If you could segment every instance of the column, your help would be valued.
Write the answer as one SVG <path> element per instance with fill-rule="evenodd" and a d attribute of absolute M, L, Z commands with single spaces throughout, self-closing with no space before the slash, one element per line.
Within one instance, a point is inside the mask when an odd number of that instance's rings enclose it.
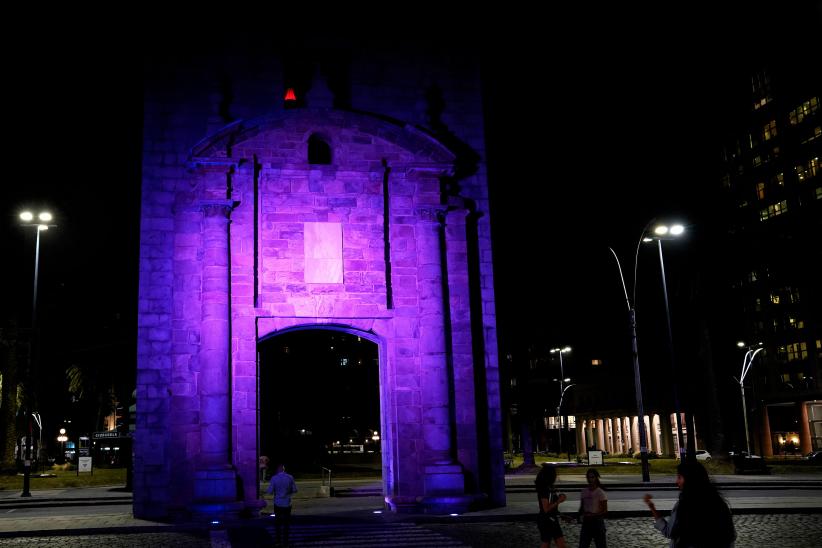
<path fill-rule="evenodd" d="M 622 431 L 625 432 L 625 442 L 626 452 L 631 453 L 627 456 L 632 457 L 634 452 L 636 454 L 636 444 L 634 441 L 634 437 L 631 431 L 631 417 L 622 417 Z"/>
<path fill-rule="evenodd" d="M 631 419 L 632 423 L 631 428 L 631 435 L 633 443 L 633 449 L 634 453 L 640 453 L 640 448 L 639 425 L 637 416 L 633 416 Z"/>
<path fill-rule="evenodd" d="M 652 420 L 653 438 L 655 449 L 654 449 L 658 456 L 664 453 L 661 442 L 661 429 L 662 419 L 659 414 L 654 414 Z"/>
<path fill-rule="evenodd" d="M 587 449 L 587 445 L 585 440 L 587 439 L 586 432 L 587 420 L 581 419 L 581 417 L 577 417 L 576 439 L 577 454 L 584 454 Z"/>
<path fill-rule="evenodd" d="M 607 423 L 608 437 L 608 450 L 611 455 L 617 452 L 615 443 L 616 437 L 612 418 L 605 419 Z"/>
<path fill-rule="evenodd" d="M 622 421 L 620 417 L 617 417 L 612 420 L 615 426 L 615 433 L 617 438 L 617 442 L 616 444 L 618 453 L 624 454 L 626 450 L 626 447 L 624 443 Z"/>
<path fill-rule="evenodd" d="M 420 390 L 423 407 L 424 485 L 425 504 L 434 514 L 450 510 L 443 507 L 440 498 L 464 494 L 464 477 L 461 466 L 456 461 L 452 391 L 453 379 L 449 379 L 450 341 L 450 322 L 448 302 L 444 222 L 430 222 L 417 224 L 418 286 L 420 290 L 420 341 L 421 381 Z"/>
<path fill-rule="evenodd" d="M 797 403 L 799 416 L 799 426 L 800 448 L 801 454 L 804 455 L 812 451 L 812 444 L 811 440 L 810 427 L 807 404 L 806 402 L 801 401 Z"/>
<path fill-rule="evenodd" d="M 761 422 L 762 426 L 760 431 L 761 433 L 760 441 L 761 445 L 760 455 L 764 457 L 773 457 L 773 448 L 772 437 L 769 423 L 768 408 L 766 404 L 761 407 Z"/>
<path fill-rule="evenodd" d="M 669 413 L 663 413 L 660 417 L 660 425 L 662 437 L 662 451 L 666 456 L 674 454 L 673 441 L 673 431 L 674 425 L 671 420 L 673 415 Z"/>
<path fill-rule="evenodd" d="M 597 419 L 597 449 L 602 450 L 606 448 L 605 437 L 605 430 L 604 423 L 603 419 Z"/>
<path fill-rule="evenodd" d="M 229 462 L 229 388 L 231 383 L 229 367 L 230 342 L 229 323 L 229 300 L 228 231 L 230 207 L 224 204 L 208 204 L 203 206 L 203 252 L 201 346 L 199 354 L 200 374 L 198 379 L 200 400 L 200 464 L 207 467 L 227 466 Z"/>
<path fill-rule="evenodd" d="M 229 217 L 232 207 L 230 202 L 208 202 L 202 204 L 203 218 L 202 232 L 203 236 L 201 323 L 198 388 L 200 403 L 200 452 L 198 464 L 194 474 L 194 501 L 191 506 L 195 519 L 211 519 L 218 516 L 227 517 L 237 516 L 243 505 L 237 495 L 237 477 L 231 463 L 230 448 L 230 392 L 231 388 L 230 355 L 230 317 Z"/>

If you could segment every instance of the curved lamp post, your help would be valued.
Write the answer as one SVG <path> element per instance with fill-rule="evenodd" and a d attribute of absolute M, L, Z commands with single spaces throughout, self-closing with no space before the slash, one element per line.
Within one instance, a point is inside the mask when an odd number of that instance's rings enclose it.
<path fill-rule="evenodd" d="M 560 445 L 559 449 L 561 454 L 562 450 L 561 433 L 563 427 L 561 411 L 562 404 L 565 392 L 569 389 L 575 386 L 575 384 L 568 384 L 562 389 L 559 401 L 557 408 L 557 414 L 560 418 L 559 430 L 560 434 L 559 437 Z M 570 461 L 570 446 L 569 444 L 568 455 Z M 569 382 L 571 379 L 566 377 L 565 382 Z M 567 427 L 569 421 L 565 420 L 565 426 Z"/>
<path fill-rule="evenodd" d="M 669 305 L 667 285 L 663 256 L 662 239 L 673 239 L 683 234 L 685 230 L 683 225 L 675 224 L 670 226 L 663 224 L 656 224 L 650 232 L 646 231 L 653 221 L 646 227 L 642 239 L 643 243 L 657 241 L 665 309 L 666 313 L 668 339 L 670 354 L 670 360 L 673 377 L 673 390 L 675 419 L 677 431 L 677 440 L 679 452 L 680 462 L 684 462 L 687 444 L 688 450 L 695 450 L 695 443 L 683 443 L 684 440 L 677 383 L 677 374 L 675 360 L 675 355 L 672 336 L 671 317 Z M 693 434 L 692 428 L 688 430 L 689 439 Z M 690 456 L 695 461 L 695 452 Z"/>
<path fill-rule="evenodd" d="M 740 377 L 739 379 L 733 378 L 739 382 L 741 393 L 741 398 L 743 410 L 747 454 L 751 455 L 749 436 L 749 432 L 745 394 L 744 381 L 752 365 L 754 357 L 762 350 L 762 343 L 758 343 L 756 349 L 749 347 L 744 356 Z M 738 342 L 737 346 L 744 349 L 746 346 L 744 342 Z"/>
<path fill-rule="evenodd" d="M 562 354 L 571 352 L 571 346 L 566 346 L 561 348 L 559 347 L 550 349 L 550 353 L 553 354 L 558 353 L 560 362 L 560 372 L 559 385 L 560 395 L 559 404 L 557 407 L 557 415 L 559 422 L 558 434 L 559 448 L 559 455 L 562 451 L 562 443 L 561 434 L 563 423 L 562 417 L 560 414 L 560 409 L 563 395 L 564 395 L 563 383 L 571 380 L 565 378 L 562 358 Z"/>
<path fill-rule="evenodd" d="M 26 386 L 29 393 L 26 404 L 29 409 L 33 402 L 31 397 L 30 386 L 33 378 L 32 371 L 37 365 L 39 339 L 37 335 L 37 303 L 40 247 L 40 233 L 56 225 L 52 224 L 53 216 L 49 211 L 42 211 L 35 215 L 30 211 L 22 211 L 19 216 L 22 226 L 36 227 L 35 261 L 33 290 L 32 313 L 32 336 L 33 340 L 31 366 L 28 371 Z M 27 411 L 28 429 L 24 458 L 24 479 L 22 497 L 30 497 L 31 448 L 32 442 L 32 413 Z"/>

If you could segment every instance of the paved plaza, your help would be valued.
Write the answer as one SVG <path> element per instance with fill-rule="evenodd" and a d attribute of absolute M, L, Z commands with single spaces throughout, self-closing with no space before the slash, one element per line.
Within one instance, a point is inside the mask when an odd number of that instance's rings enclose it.
<path fill-rule="evenodd" d="M 313 482 L 300 482 L 299 498 L 295 498 L 291 543 L 294 547 L 438 547 L 511 548 L 539 546 L 535 520 L 536 503 L 533 492 L 533 477 L 507 477 L 508 506 L 454 516 L 408 515 L 384 511 L 380 495 L 319 497 Z M 18 492 L 0 491 L 0 546 L 87 547 L 179 547 L 244 548 L 274 546 L 273 520 L 269 517 L 213 525 L 157 522 L 134 519 L 131 514 L 130 495 L 112 487 L 34 491 L 32 498 L 21 501 Z M 805 477 L 715 477 L 732 507 L 738 535 L 737 548 L 766 546 L 811 548 L 822 546 L 822 474 Z M 608 478 L 610 518 L 607 522 L 609 548 L 664 548 L 669 544 L 654 528 L 640 497 L 647 490 L 652 491 L 661 511 L 670 509 L 678 494 L 672 486 L 673 477 L 655 477 L 652 484 L 637 485 L 635 478 Z M 558 485 L 569 494 L 566 512 L 575 511 L 583 476 L 563 476 Z M 340 492 L 369 492 L 380 484 L 341 482 Z M 566 522 L 563 527 L 569 548 L 578 546 L 579 524 Z"/>

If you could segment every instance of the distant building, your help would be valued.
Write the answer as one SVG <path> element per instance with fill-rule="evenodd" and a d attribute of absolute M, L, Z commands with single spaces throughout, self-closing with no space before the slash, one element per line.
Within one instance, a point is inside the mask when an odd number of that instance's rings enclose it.
<path fill-rule="evenodd" d="M 762 342 L 763 349 L 756 357 L 745 382 L 752 451 L 765 455 L 803 453 L 822 448 L 822 389 L 820 363 L 822 356 L 822 245 L 822 116 L 819 67 L 789 60 L 756 70 L 750 77 L 750 95 L 736 94 L 740 111 L 733 134 L 724 147 L 721 181 L 724 203 L 726 239 L 724 243 L 730 295 L 732 325 L 728 327 L 727 338 L 733 336 L 751 346 Z M 745 347 L 733 356 L 731 371 L 739 378 Z M 743 450 L 745 442 L 740 418 L 737 438 L 735 443 Z M 742 412 L 738 394 L 735 406 L 740 416 Z"/>

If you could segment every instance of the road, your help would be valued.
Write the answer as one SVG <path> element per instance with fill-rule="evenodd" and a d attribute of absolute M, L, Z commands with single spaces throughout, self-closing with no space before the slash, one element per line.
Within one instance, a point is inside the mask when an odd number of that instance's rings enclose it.
<path fill-rule="evenodd" d="M 393 546 L 437 547 L 512 548 L 537 546 L 539 541 L 534 519 L 536 504 L 532 478 L 521 477 L 508 480 L 507 507 L 473 512 L 460 516 L 408 516 L 382 512 L 382 497 L 378 494 L 380 483 L 372 481 L 339 481 L 334 484 L 346 497 L 316 498 L 319 483 L 309 481 L 299 482 L 300 494 L 294 501 L 295 515 L 292 539 L 294 546 Z M 106 545 L 112 548 L 153 547 L 241 548 L 270 545 L 273 532 L 272 519 L 258 519 L 206 529 L 195 529 L 138 520 L 131 517 L 127 498 L 100 488 L 98 496 L 120 496 L 116 503 L 99 498 L 93 506 L 73 506 L 96 501 L 79 499 L 77 490 L 65 492 L 34 493 L 36 507 L 19 503 L 16 496 L 0 496 L 0 546 L 47 546 L 51 548 Z M 721 490 L 735 512 L 734 519 L 738 534 L 737 548 L 750 546 L 819 547 L 822 536 L 822 482 L 818 476 L 798 482 L 773 477 L 749 479 L 742 483 L 726 477 Z M 610 548 L 664 548 L 668 543 L 654 528 L 641 498 L 646 491 L 652 493 L 659 509 L 664 511 L 673 506 L 678 494 L 671 481 L 663 479 L 646 486 L 612 478 L 607 486 L 611 516 L 607 523 Z M 581 478 L 561 477 L 558 487 L 564 489 L 570 499 L 563 505 L 565 512 L 574 512 L 578 506 Z M 577 546 L 579 527 L 575 522 L 563 525 L 568 546 Z"/>

